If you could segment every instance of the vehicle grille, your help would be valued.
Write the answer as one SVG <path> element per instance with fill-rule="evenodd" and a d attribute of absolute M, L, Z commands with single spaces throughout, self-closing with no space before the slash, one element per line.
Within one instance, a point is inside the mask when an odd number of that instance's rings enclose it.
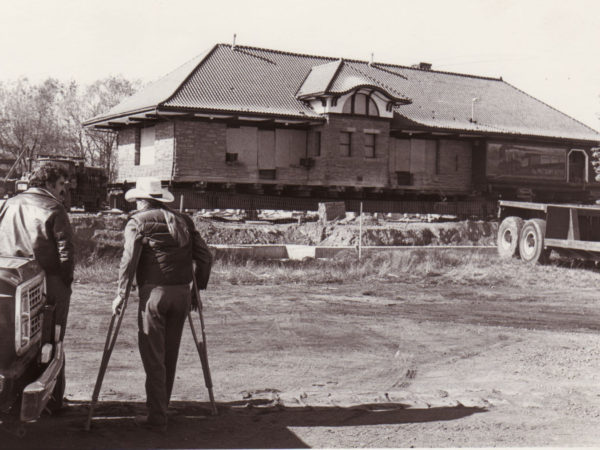
<path fill-rule="evenodd" d="M 42 330 L 42 308 L 44 303 L 43 286 L 43 278 L 40 282 L 29 287 L 29 288 L 23 295 L 28 297 L 31 319 L 31 332 L 30 339 L 33 340 Z"/>

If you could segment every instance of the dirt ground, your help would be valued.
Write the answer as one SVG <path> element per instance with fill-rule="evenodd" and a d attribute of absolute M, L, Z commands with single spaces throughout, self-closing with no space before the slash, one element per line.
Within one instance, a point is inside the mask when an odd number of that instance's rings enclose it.
<path fill-rule="evenodd" d="M 187 325 L 184 333 L 168 431 L 163 434 L 136 429 L 132 417 L 144 410 L 144 376 L 136 344 L 135 295 L 125 317 L 122 330 L 106 375 L 90 432 L 83 431 L 110 317 L 110 303 L 116 290 L 113 285 L 75 284 L 71 307 L 70 324 L 66 340 L 69 409 L 60 416 L 46 416 L 28 427 L 28 433 L 22 440 L 2 432 L 2 448 L 225 448 L 579 446 L 600 445 L 600 309 L 596 287 L 600 274 L 585 274 L 579 284 L 577 269 L 561 268 L 547 276 L 557 282 L 538 281 L 525 286 L 466 285 L 460 282 L 445 284 L 432 279 L 408 279 L 395 283 L 270 286 L 266 285 L 239 286 L 223 284 L 209 288 L 204 297 L 208 350 L 219 416 L 210 416 L 201 367 Z"/>

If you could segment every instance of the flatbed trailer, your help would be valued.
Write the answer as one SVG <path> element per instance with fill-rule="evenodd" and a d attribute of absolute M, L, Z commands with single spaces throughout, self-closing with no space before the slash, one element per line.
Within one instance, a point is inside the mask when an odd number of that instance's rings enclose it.
<path fill-rule="evenodd" d="M 498 231 L 497 243 L 499 255 L 504 258 L 518 257 L 528 263 L 547 263 L 552 250 L 562 255 L 579 259 L 600 260 L 600 205 L 562 204 L 540 203 L 500 200 L 498 204 L 498 217 L 501 221 Z"/>

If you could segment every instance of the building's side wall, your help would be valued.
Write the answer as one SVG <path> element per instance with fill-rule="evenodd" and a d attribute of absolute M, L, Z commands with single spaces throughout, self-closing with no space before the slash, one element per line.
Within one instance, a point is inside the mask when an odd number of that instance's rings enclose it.
<path fill-rule="evenodd" d="M 594 182 L 591 148 L 587 145 L 508 141 L 504 140 L 487 140 L 486 145 L 486 171 L 487 179 L 491 181 L 500 180 L 523 180 L 531 182 L 575 183 Z M 580 158 L 573 158 L 576 154 Z"/>
<path fill-rule="evenodd" d="M 234 126 L 215 121 L 179 120 L 159 122 L 154 125 L 154 158 L 140 158 L 136 165 L 136 149 L 140 149 L 140 132 L 133 126 L 119 131 L 118 148 L 117 182 L 134 182 L 139 176 L 156 176 L 164 181 L 266 184 L 305 186 L 382 188 L 443 194 L 466 194 L 476 189 L 482 190 L 490 183 L 526 183 L 554 182 L 552 188 L 576 184 L 567 182 L 566 177 L 577 171 L 567 165 L 569 152 L 581 150 L 586 152 L 585 168 L 588 183 L 595 183 L 589 146 L 531 143 L 521 144 L 510 141 L 481 139 L 477 140 L 442 138 L 390 137 L 390 123 L 387 119 L 339 114 L 330 114 L 326 123 L 306 129 L 295 129 L 287 127 L 267 128 L 252 125 Z M 342 154 L 341 133 L 351 133 L 350 156 Z M 375 155 L 369 155 L 366 147 L 369 134 L 375 141 Z M 559 158 L 563 167 L 560 174 L 556 164 Z M 150 165 L 139 162 L 153 161 Z M 551 178 L 545 173 L 555 173 Z M 554 153 L 546 151 L 552 147 Z"/>
<path fill-rule="evenodd" d="M 472 147 L 469 141 L 445 139 L 437 139 L 390 138 L 390 176 L 392 186 L 410 189 L 434 189 L 441 192 L 445 189 L 449 191 L 468 191 L 472 185 Z M 409 173 L 410 177 L 404 177 L 408 182 L 401 182 L 397 176 L 398 172 Z"/>
<path fill-rule="evenodd" d="M 117 176 L 116 180 L 118 183 L 129 182 L 134 182 L 138 177 L 147 176 L 153 176 L 165 180 L 170 180 L 173 163 L 173 158 L 175 142 L 174 135 L 174 127 L 173 122 L 158 122 L 155 126 L 154 157 L 152 164 L 135 164 L 136 152 L 140 145 L 140 134 L 136 127 L 129 127 L 118 131 Z"/>
<path fill-rule="evenodd" d="M 384 187 L 389 186 L 390 181 L 388 176 L 390 127 L 389 121 L 385 120 L 365 117 L 338 115 L 330 115 L 327 124 L 322 127 L 322 156 L 316 160 L 314 171 L 320 175 L 321 184 L 337 186 Z M 340 141 L 342 132 L 351 134 L 351 156 L 343 155 Z M 375 157 L 367 157 L 365 146 L 367 138 L 367 134 L 375 135 Z M 318 184 L 316 180 L 311 172 L 311 180 L 314 184 Z"/>
<path fill-rule="evenodd" d="M 244 178 L 246 174 L 239 165 L 228 165 L 225 161 L 225 155 L 227 148 L 226 124 L 217 122 L 207 122 L 187 120 L 176 120 L 175 125 L 176 147 L 176 158 L 174 166 L 174 181 L 221 181 L 225 179 L 238 182 L 238 178 Z"/>
<path fill-rule="evenodd" d="M 300 160 L 315 150 L 314 131 L 280 128 L 262 128 L 255 126 L 229 126 L 225 123 L 193 121 L 177 121 L 175 126 L 176 140 L 176 159 L 174 175 L 174 181 L 196 181 L 242 183 L 293 184 L 307 184 L 307 170 L 300 165 Z M 275 179 L 264 179 L 259 176 L 259 171 L 274 171 Z M 227 161 L 227 152 L 233 160 Z"/>

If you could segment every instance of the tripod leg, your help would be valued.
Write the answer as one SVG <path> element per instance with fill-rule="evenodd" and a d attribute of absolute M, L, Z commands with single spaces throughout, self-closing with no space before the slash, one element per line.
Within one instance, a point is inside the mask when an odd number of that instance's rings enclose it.
<path fill-rule="evenodd" d="M 117 315 L 113 314 L 111 318 L 101 362 L 89 409 L 87 419 L 84 430 L 89 431 L 91 427 L 91 423 L 93 412 L 99 396 L 99 394 L 103 380 L 118 334 L 127 303 L 127 299 L 125 299 L 122 306 L 121 312 L 119 313 L 117 322 L 113 332 L 113 328 Z"/>
<path fill-rule="evenodd" d="M 217 415 L 218 412 L 214 398 L 212 380 L 209 367 L 207 355 L 205 341 L 199 341 L 193 322 L 191 315 L 191 313 L 188 313 L 188 319 L 194 340 L 200 359 L 201 363 L 206 386 L 208 391 L 211 405 L 211 409 L 212 415 Z"/>

